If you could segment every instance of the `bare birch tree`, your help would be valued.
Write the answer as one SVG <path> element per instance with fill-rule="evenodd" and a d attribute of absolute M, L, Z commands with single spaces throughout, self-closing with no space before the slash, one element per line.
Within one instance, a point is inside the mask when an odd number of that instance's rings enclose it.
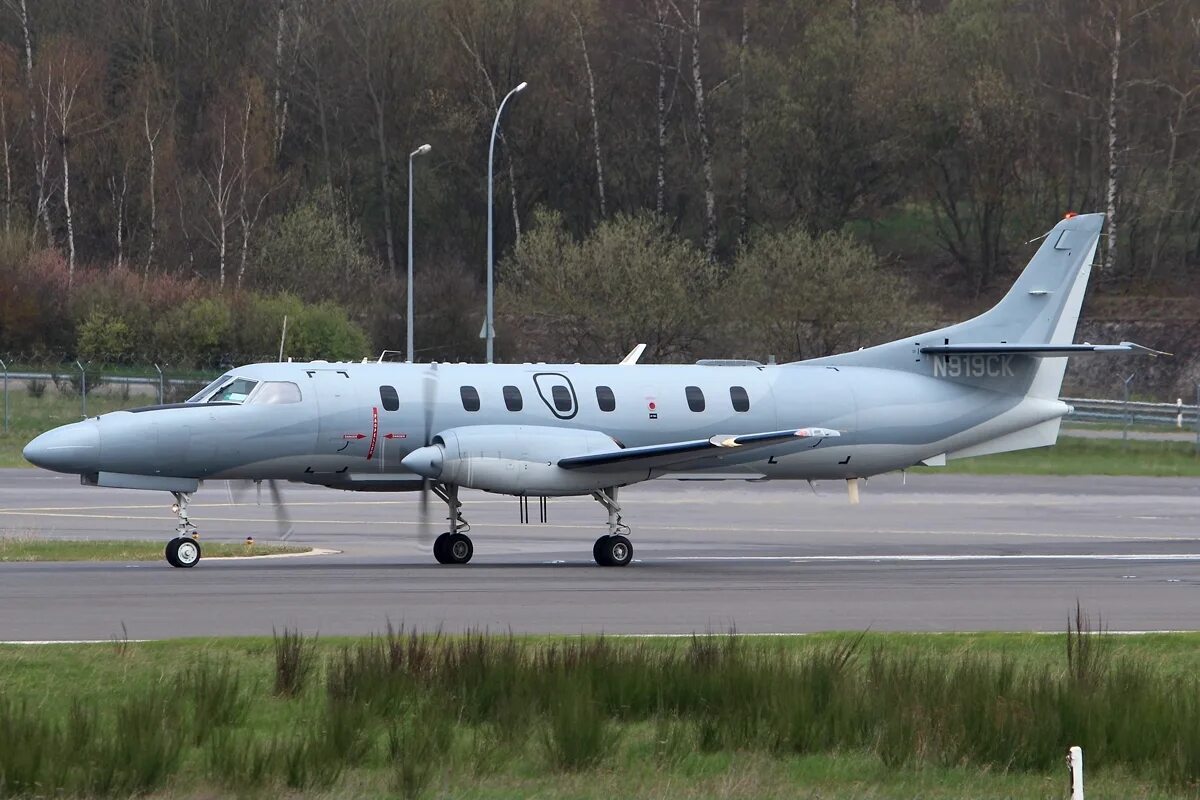
<path fill-rule="evenodd" d="M 212 211 L 211 217 L 205 217 L 206 240 L 217 250 L 218 264 L 218 287 L 223 290 L 225 285 L 228 248 L 228 233 L 235 220 L 231 210 L 232 196 L 239 177 L 237 168 L 229 163 L 227 124 L 227 113 L 222 113 L 220 119 L 220 132 L 216 150 L 209 171 L 199 176 Z"/>
<path fill-rule="evenodd" d="M 717 223 L 712 149 L 708 127 L 704 84 L 702 75 L 700 42 L 701 28 L 701 0 L 693 0 L 691 26 L 691 48 L 693 89 L 696 117 L 697 134 L 699 146 L 704 190 L 704 221 L 703 248 L 707 258 L 711 261 L 716 258 L 717 232 Z"/>
<path fill-rule="evenodd" d="M 36 188 L 35 217 L 41 219 L 47 236 L 47 244 L 53 244 L 53 233 L 48 211 L 49 197 L 48 177 L 49 157 L 46 147 L 48 143 L 44 117 L 39 140 L 38 108 L 37 95 L 34 84 L 34 73 L 32 35 L 26 0 L 4 0 L 5 4 L 17 15 L 21 26 L 25 60 L 25 74 L 32 147 L 31 152 L 33 160 Z"/>
<path fill-rule="evenodd" d="M 741 99 L 739 130 L 740 172 L 738 198 L 738 246 L 743 249 L 748 245 L 749 231 L 750 136 L 749 132 L 750 102 L 749 69 L 748 58 L 750 29 L 749 16 L 749 8 L 750 0 L 742 0 L 742 26 L 739 50 L 739 64 Z M 858 10 L 855 4 L 854 11 L 856 16 Z"/>
<path fill-rule="evenodd" d="M 589 107 L 592 124 L 592 133 L 600 216 L 603 218 L 607 216 L 603 164 L 601 150 L 599 124 L 596 101 L 595 80 L 588 52 L 586 40 L 582 23 L 576 11 L 572 8 L 571 13 L 576 25 L 582 56 L 588 82 Z"/>
<path fill-rule="evenodd" d="M 88 127 L 98 113 L 92 102 L 96 100 L 94 89 L 101 70 L 100 56 L 89 51 L 84 43 L 71 39 L 59 39 L 44 48 L 43 57 L 46 64 L 46 84 L 44 98 L 48 116 L 53 116 L 56 126 L 54 131 L 61 159 L 62 200 L 65 218 L 68 254 L 68 288 L 71 285 L 77 261 L 74 212 L 71 197 L 71 158 L 76 140 L 94 131 Z"/>
<path fill-rule="evenodd" d="M 115 267 L 121 269 L 124 265 L 124 255 L 126 224 L 126 210 L 128 191 L 128 162 L 124 162 L 119 180 L 115 174 L 110 175 L 107 181 L 114 218 L 114 235 L 116 247 L 116 256 Z"/>
<path fill-rule="evenodd" d="M 1105 272 L 1111 281 L 1116 262 L 1119 228 L 1117 213 L 1118 185 L 1118 106 L 1120 83 L 1122 12 L 1118 4 L 1109 7 L 1108 14 L 1112 24 L 1112 39 L 1110 51 L 1110 75 L 1108 101 L 1106 117 L 1107 149 L 1106 211 L 1107 219 L 1106 232 L 1107 238 L 1103 266 Z"/>

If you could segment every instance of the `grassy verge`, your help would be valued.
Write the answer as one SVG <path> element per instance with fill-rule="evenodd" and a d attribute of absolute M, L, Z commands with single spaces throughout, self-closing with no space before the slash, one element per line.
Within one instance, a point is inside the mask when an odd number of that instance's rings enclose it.
<path fill-rule="evenodd" d="M 1200 636 L 1103 637 L 1006 635 L 824 635 L 796 638 L 584 639 L 390 634 L 366 639 L 317 640 L 289 633 L 276 638 L 0 648 L 0 795 L 124 796 L 151 792 L 174 796 L 276 796 L 629 797 L 995 798 L 1060 796 L 1064 781 L 1062 758 L 1066 745 L 1081 744 L 1089 765 L 1089 798 L 1195 797 L 1200 773 L 1200 684 L 1194 672 Z"/>
<path fill-rule="evenodd" d="M 164 542 L 129 540 L 56 540 L 17 536 L 0 536 L 0 562 L 67 561 L 157 561 L 163 558 Z M 201 541 L 204 559 L 237 556 L 253 556 L 308 552 L 312 548 L 258 543 L 251 545 L 243 543 Z"/>
<path fill-rule="evenodd" d="M 1118 439 L 1088 439 L 1070 436 L 1067 431 L 1053 447 L 1004 453 L 952 461 L 944 468 L 917 468 L 922 471 L 940 470 L 955 473 L 990 475 L 1013 474 L 1046 475 L 1119 475 L 1161 477 L 1200 477 L 1200 461 L 1193 442 L 1136 441 L 1123 442 Z"/>

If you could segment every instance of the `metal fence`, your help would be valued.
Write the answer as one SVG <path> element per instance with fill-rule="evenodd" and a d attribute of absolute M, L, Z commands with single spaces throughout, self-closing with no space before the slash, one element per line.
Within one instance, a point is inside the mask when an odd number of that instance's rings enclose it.
<path fill-rule="evenodd" d="M 1200 429 L 1198 414 L 1199 405 L 1184 404 L 1182 398 L 1173 403 L 1158 403 L 1118 400 L 1063 397 L 1062 401 L 1072 406 L 1073 410 L 1065 419 L 1090 422 L 1107 422 L 1123 424 L 1144 424 L 1174 427 L 1178 429 Z"/>

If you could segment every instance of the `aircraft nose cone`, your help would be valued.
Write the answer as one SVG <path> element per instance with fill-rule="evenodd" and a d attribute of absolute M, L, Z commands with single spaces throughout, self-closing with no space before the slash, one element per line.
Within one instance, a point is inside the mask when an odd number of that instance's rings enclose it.
<path fill-rule="evenodd" d="M 421 476 L 432 479 L 440 477 L 443 467 L 443 452 L 441 447 L 435 446 L 424 446 L 414 450 L 400 461 L 404 467 Z"/>
<path fill-rule="evenodd" d="M 100 452 L 99 425 L 94 419 L 58 427 L 42 434 L 27 444 L 23 450 L 23 458 L 39 467 L 59 472 L 80 474 L 97 470 Z"/>

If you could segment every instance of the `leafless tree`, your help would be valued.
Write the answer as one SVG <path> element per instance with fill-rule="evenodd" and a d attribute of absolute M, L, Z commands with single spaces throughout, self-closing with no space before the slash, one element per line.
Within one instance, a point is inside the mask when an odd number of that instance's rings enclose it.
<path fill-rule="evenodd" d="M 107 182 L 115 221 L 116 267 L 120 270 L 124 265 L 124 252 L 126 225 L 125 221 L 128 190 L 128 163 L 124 162 L 122 166 L 120 178 L 114 174 L 109 176 Z"/>
<path fill-rule="evenodd" d="M 33 159 L 37 195 L 35 206 L 35 216 L 41 219 L 45 229 L 48 243 L 53 243 L 53 234 L 48 210 L 49 198 L 48 174 L 49 157 L 46 147 L 48 140 L 44 118 L 40 138 L 34 80 L 32 35 L 26 0 L 4 0 L 5 4 L 17 15 L 21 26 L 25 58 L 25 72 L 32 147 L 31 152 Z"/>
<path fill-rule="evenodd" d="M 708 260 L 715 260 L 717 239 L 717 225 L 712 148 L 708 128 L 704 81 L 702 76 L 700 43 L 701 27 L 701 0 L 693 0 L 691 25 L 692 73 L 697 132 L 699 146 L 704 189 L 704 223 L 703 248 Z"/>
<path fill-rule="evenodd" d="M 223 290 L 225 285 L 228 244 L 228 231 L 235 221 L 231 208 L 232 197 L 239 178 L 239 170 L 229 163 L 229 157 L 226 113 L 222 113 L 220 119 L 220 130 L 217 148 L 208 172 L 199 175 L 208 201 L 211 205 L 212 215 L 204 218 L 206 238 L 216 249 L 218 257 L 218 285 Z"/>
<path fill-rule="evenodd" d="M 577 31 L 588 83 L 589 108 L 592 122 L 593 145 L 600 215 L 602 218 L 607 216 L 603 164 L 601 152 L 599 124 L 596 102 L 595 80 L 588 52 L 586 40 L 582 23 L 576 11 L 572 9 L 571 14 L 576 24 Z"/>

